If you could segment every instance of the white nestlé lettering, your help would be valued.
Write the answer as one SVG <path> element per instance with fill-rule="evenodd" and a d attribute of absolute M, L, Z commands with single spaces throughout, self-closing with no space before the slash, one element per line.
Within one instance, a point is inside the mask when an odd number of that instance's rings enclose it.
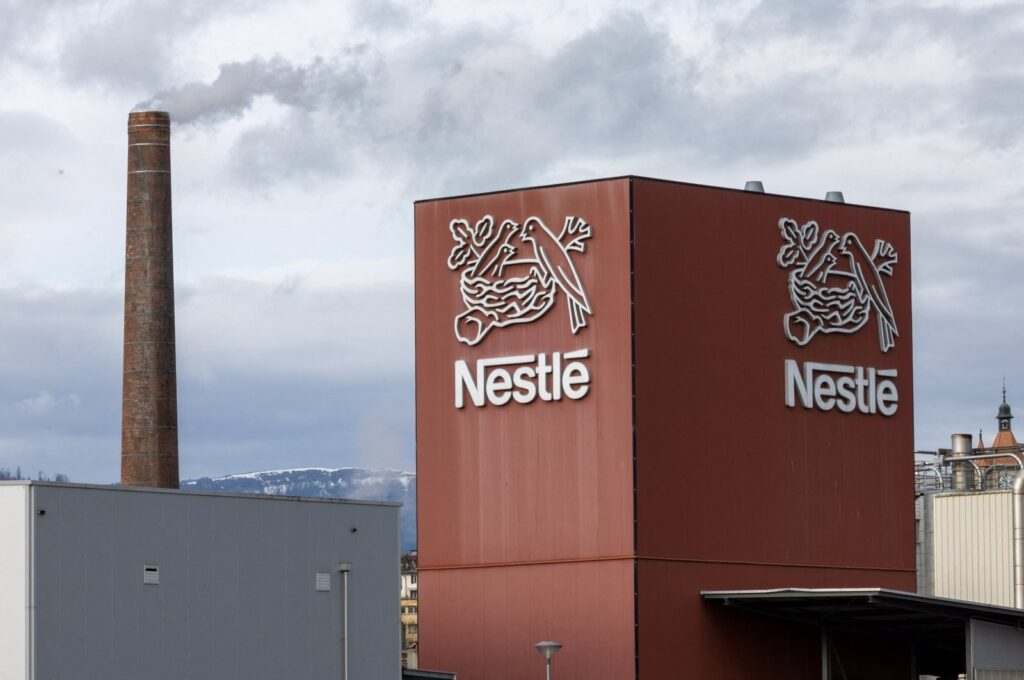
<path fill-rule="evenodd" d="M 879 413 L 885 416 L 890 416 L 896 413 L 898 406 L 898 391 L 894 381 L 897 377 L 897 369 L 879 369 L 848 365 L 807 362 L 801 368 L 796 360 L 785 360 L 785 402 L 788 407 L 795 407 L 798 400 L 804 408 L 814 408 L 824 411 L 836 409 L 847 414 L 856 411 L 867 414 Z"/>
<path fill-rule="evenodd" d="M 554 352 L 550 358 L 545 354 L 512 356 L 477 360 L 473 371 L 466 360 L 457 360 L 454 365 L 455 391 L 455 407 L 461 408 L 465 407 L 467 394 L 473 406 L 481 407 L 489 403 L 495 406 L 502 406 L 513 400 L 521 404 L 527 404 L 539 397 L 542 401 L 559 401 L 564 396 L 573 400 L 582 399 L 589 391 L 590 376 L 588 367 L 582 360 L 591 356 L 588 348 L 564 353 Z"/>

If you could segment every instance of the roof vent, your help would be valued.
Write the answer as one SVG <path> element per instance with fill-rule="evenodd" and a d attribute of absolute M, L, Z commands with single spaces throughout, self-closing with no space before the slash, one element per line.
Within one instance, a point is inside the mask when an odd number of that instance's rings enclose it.
<path fill-rule="evenodd" d="M 758 180 L 754 180 L 748 181 L 745 184 L 744 190 L 750 192 L 765 193 L 763 182 Z"/>
<path fill-rule="evenodd" d="M 825 201 L 839 203 L 845 203 L 844 197 L 842 191 L 828 191 L 825 197 Z"/>

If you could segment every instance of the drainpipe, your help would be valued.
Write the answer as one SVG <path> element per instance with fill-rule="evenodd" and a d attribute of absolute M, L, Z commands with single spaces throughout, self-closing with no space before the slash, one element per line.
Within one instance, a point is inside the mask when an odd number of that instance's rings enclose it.
<path fill-rule="evenodd" d="M 1012 494 L 1013 504 L 1013 539 L 1014 593 L 1014 606 L 1018 609 L 1024 609 L 1024 469 L 1022 469 L 1015 478 Z"/>
<path fill-rule="evenodd" d="M 338 570 L 341 574 L 342 582 L 342 651 L 343 655 L 342 666 L 342 680 L 349 680 L 348 623 L 348 575 L 352 564 L 344 562 L 338 564 Z"/>

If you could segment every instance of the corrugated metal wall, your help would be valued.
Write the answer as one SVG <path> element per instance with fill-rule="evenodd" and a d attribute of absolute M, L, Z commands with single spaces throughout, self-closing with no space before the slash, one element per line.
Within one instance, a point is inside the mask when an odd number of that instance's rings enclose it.
<path fill-rule="evenodd" d="M 938 494 L 934 496 L 933 533 L 934 595 L 1004 606 L 1013 606 L 1012 521 L 1012 497 L 1010 491 L 960 494 Z"/>
<path fill-rule="evenodd" d="M 32 575 L 35 612 L 34 679 L 101 678 L 105 680 L 279 680 L 283 678 L 341 679 L 343 598 L 339 562 L 350 562 L 348 597 L 349 677 L 355 680 L 396 679 L 400 672 L 398 604 L 398 507 L 366 503 L 48 485 L 34 485 L 29 519 L 34 526 Z M 145 566 L 159 567 L 159 585 L 147 584 Z"/>
<path fill-rule="evenodd" d="M 1024 680 L 1024 671 L 987 670 L 975 670 L 975 680 Z"/>

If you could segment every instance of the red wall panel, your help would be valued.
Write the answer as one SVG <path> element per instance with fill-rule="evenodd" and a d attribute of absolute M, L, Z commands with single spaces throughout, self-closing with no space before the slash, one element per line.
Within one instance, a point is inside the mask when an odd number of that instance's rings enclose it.
<path fill-rule="evenodd" d="M 420 575 L 420 664 L 422 668 L 456 670 L 460 680 L 492 680 L 502 678 L 544 678 L 544 661 L 532 645 L 543 640 L 555 640 L 565 645 L 553 661 L 553 678 L 625 679 L 634 677 L 633 560 L 617 560 L 470 569 L 428 570 Z"/>
<path fill-rule="evenodd" d="M 699 590 L 735 589 L 873 587 L 902 588 L 903 573 L 887 571 L 853 573 L 847 570 L 780 567 L 711 563 L 640 560 L 639 638 L 640 678 L 705 677 L 726 680 L 755 678 L 820 679 L 820 634 L 817 628 L 730 609 L 716 602 L 704 602 L 699 596 Z M 910 649 L 878 639 L 863 640 L 838 634 L 833 642 L 848 677 L 902 680 L 910 675 Z"/>
<path fill-rule="evenodd" d="M 532 644 L 552 637 L 567 646 L 556 660 L 560 677 L 630 677 L 633 669 L 633 517 L 629 206 L 629 181 L 608 181 L 417 203 L 416 208 L 416 354 L 418 514 L 420 585 L 420 658 L 423 666 L 457 671 L 461 680 L 526 677 L 544 664 Z M 460 274 L 447 266 L 453 247 L 452 220 L 463 219 L 474 224 L 486 215 L 523 224 L 535 215 L 558 234 L 567 216 L 583 217 L 593 229 L 583 251 L 571 255 L 593 310 L 586 327 L 572 333 L 566 293 L 559 290 L 549 311 L 533 322 L 494 328 L 475 346 L 457 340 L 453 320 L 467 310 L 460 292 Z M 564 352 L 589 349 L 590 392 L 582 399 L 454 408 L 454 362 L 541 353 Z M 521 254 L 531 250 L 516 242 Z"/>
<path fill-rule="evenodd" d="M 632 447 L 628 181 L 620 180 L 418 203 L 416 207 L 416 353 L 418 511 L 421 567 L 627 555 L 632 553 Z M 446 265 L 454 243 L 449 227 L 452 219 L 478 220 L 485 215 L 522 222 L 537 215 L 554 229 L 560 229 L 566 216 L 581 216 L 593 226 L 593 236 L 574 260 L 595 312 L 588 326 L 574 335 L 569 328 L 565 294 L 557 294 L 553 308 L 535 322 L 495 329 L 474 347 L 457 341 L 452 322 L 465 308 L 460 296 L 459 275 Z M 591 392 L 584 399 L 455 409 L 453 361 L 582 349 L 590 349 Z"/>
<path fill-rule="evenodd" d="M 903 569 L 905 589 L 914 589 L 913 495 L 912 490 L 913 411 L 909 215 L 902 212 L 638 179 L 634 185 L 637 394 L 638 542 L 640 555 L 717 561 Z M 874 314 L 856 334 L 817 334 L 805 348 L 792 343 L 783 333 L 783 316 L 792 310 L 786 272 L 775 260 L 783 241 L 777 223 L 786 216 L 801 224 L 816 219 L 822 231 L 855 232 L 868 247 L 878 238 L 892 243 L 900 259 L 885 282 L 899 331 L 894 348 L 882 353 Z M 899 409 L 891 417 L 787 407 L 784 402 L 785 359 L 898 369 Z"/>

